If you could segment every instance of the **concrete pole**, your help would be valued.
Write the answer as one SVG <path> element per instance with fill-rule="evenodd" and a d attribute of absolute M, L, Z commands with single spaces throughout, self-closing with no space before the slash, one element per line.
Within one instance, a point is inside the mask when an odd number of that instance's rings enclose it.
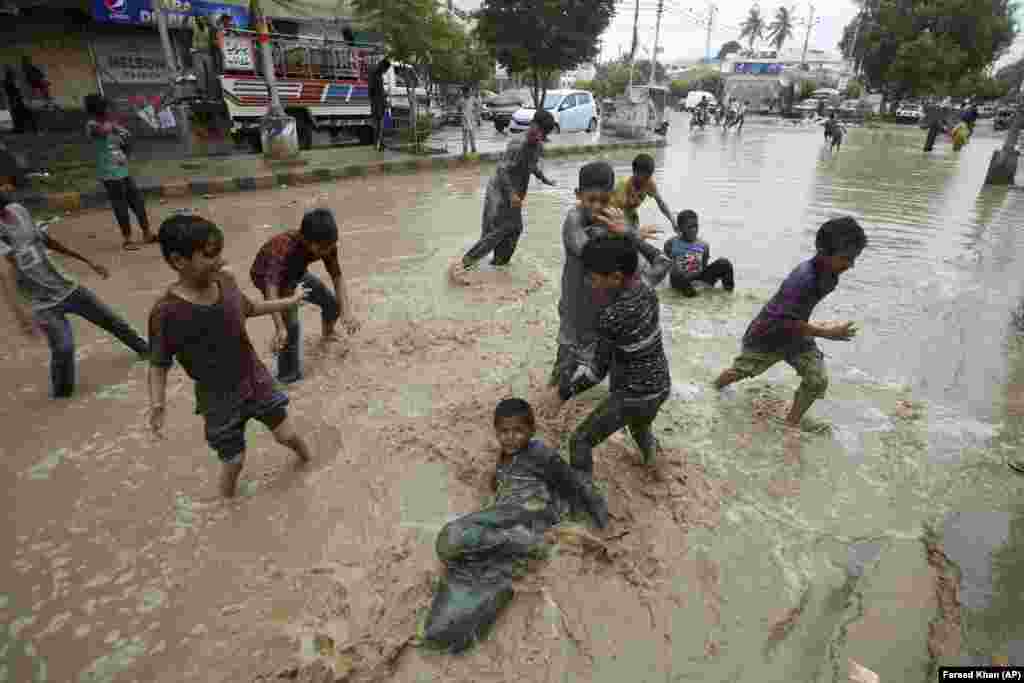
<path fill-rule="evenodd" d="M 180 81 L 181 71 L 170 39 L 167 16 L 167 10 L 163 0 L 158 1 L 156 14 L 157 26 L 166 60 L 170 73 L 169 88 L 171 93 L 172 101 L 176 102 L 182 100 L 182 94 Z M 180 104 L 174 104 L 171 108 L 175 118 L 176 129 L 183 153 L 189 157 L 193 154 L 191 126 L 191 112 L 188 106 Z"/>
<path fill-rule="evenodd" d="M 663 0 L 658 0 L 655 40 L 651 63 L 651 70 L 649 84 L 653 86 L 655 82 L 659 38 L 661 18 L 663 13 Z"/>
<path fill-rule="evenodd" d="M 639 0 L 636 0 L 635 8 L 633 34 L 633 40 L 631 53 L 629 79 L 627 90 L 627 94 L 631 91 L 633 83 L 633 72 L 635 60 L 635 56 L 638 40 L 638 32 Z"/>
<path fill-rule="evenodd" d="M 707 22 L 707 28 L 705 52 L 705 59 L 710 61 L 711 42 L 714 17 L 717 10 L 717 6 L 709 2 L 709 12 Z"/>
<path fill-rule="evenodd" d="M 808 47 L 810 33 L 814 24 L 814 18 L 815 8 L 813 4 L 809 4 L 809 16 L 806 35 L 802 53 L 801 66 L 806 65 L 806 55 Z"/>

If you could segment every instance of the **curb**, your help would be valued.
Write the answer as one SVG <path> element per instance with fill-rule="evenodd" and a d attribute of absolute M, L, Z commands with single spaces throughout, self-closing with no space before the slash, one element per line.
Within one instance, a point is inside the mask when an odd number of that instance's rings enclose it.
<path fill-rule="evenodd" d="M 503 152 L 485 152 L 466 159 L 459 155 L 449 155 L 393 161 L 374 162 L 278 172 L 269 171 L 253 176 L 229 177 L 195 177 L 189 180 L 169 180 L 162 183 L 139 182 L 139 189 L 146 198 L 177 198 L 269 189 L 283 185 L 296 186 L 335 181 L 371 175 L 398 175 L 431 171 L 457 169 L 499 161 Z M 30 209 L 47 209 L 53 211 L 69 212 L 109 207 L 105 191 L 97 190 L 88 192 L 48 193 L 32 193 L 16 194 L 14 199 Z M 606 152 L 624 149 L 659 148 L 668 146 L 666 141 L 662 138 L 654 140 L 611 142 L 595 144 L 550 147 L 544 151 L 547 158 L 559 158 L 585 153 Z"/>

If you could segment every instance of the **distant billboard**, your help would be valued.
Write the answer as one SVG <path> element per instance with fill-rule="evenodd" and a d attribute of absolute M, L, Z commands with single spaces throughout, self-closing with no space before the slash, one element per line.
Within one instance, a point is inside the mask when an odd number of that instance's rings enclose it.
<path fill-rule="evenodd" d="M 773 63 L 755 62 L 739 62 L 734 65 L 733 72 L 737 74 L 752 75 L 777 75 L 781 73 L 783 69 L 783 64 L 777 62 Z"/>

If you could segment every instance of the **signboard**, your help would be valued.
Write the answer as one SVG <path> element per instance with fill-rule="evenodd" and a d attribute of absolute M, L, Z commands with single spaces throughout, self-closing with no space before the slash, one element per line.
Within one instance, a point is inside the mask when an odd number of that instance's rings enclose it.
<path fill-rule="evenodd" d="M 189 28 L 193 16 L 209 16 L 215 20 L 222 15 L 226 14 L 232 17 L 235 28 L 243 28 L 249 26 L 249 13 L 246 5 L 217 2 L 209 0 L 92 0 L 92 13 L 96 22 L 133 25 L 156 26 L 155 9 L 163 2 L 168 10 L 168 24 L 170 28 Z"/>
<path fill-rule="evenodd" d="M 222 52 L 225 70 L 248 71 L 254 71 L 255 59 L 252 39 L 246 36 L 226 35 L 223 42 Z"/>
<path fill-rule="evenodd" d="M 755 63 L 741 62 L 734 65 L 734 73 L 738 74 L 755 75 L 777 75 L 781 73 L 784 66 L 780 63 Z"/>
<path fill-rule="evenodd" d="M 125 84 L 165 84 L 169 82 L 170 72 L 160 43 L 155 41 L 147 44 L 134 41 L 96 41 L 95 48 L 99 74 L 102 81 L 110 83 Z"/>

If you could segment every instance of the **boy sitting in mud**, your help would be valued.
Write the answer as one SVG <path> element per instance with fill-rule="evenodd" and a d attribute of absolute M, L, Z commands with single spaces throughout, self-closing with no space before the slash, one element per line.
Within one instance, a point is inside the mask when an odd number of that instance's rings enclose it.
<path fill-rule="evenodd" d="M 598 528 L 604 528 L 609 520 L 605 500 L 587 480 L 562 460 L 558 454 L 534 437 L 536 432 L 534 413 L 529 403 L 519 397 L 499 401 L 494 414 L 494 428 L 501 451 L 492 483 L 498 494 L 494 504 L 486 509 L 466 515 L 445 525 L 437 537 L 436 552 L 446 567 L 446 580 L 434 598 L 424 632 L 426 643 L 456 651 L 464 650 L 494 621 L 498 612 L 513 596 L 511 581 L 515 573 L 515 564 L 543 545 L 545 531 L 559 522 L 567 503 L 577 504 L 588 512 Z"/>
<path fill-rule="evenodd" d="M 652 197 L 673 228 L 676 228 L 675 219 L 670 209 L 660 195 L 653 177 L 655 166 L 654 158 L 647 154 L 639 154 L 632 162 L 633 175 L 627 178 L 621 179 L 616 185 L 610 201 L 611 206 L 623 211 L 627 222 L 634 225 L 639 225 L 639 218 L 638 209 L 648 196 Z"/>
<path fill-rule="evenodd" d="M 481 239 L 467 251 L 462 260 L 452 265 L 449 270 L 449 277 L 456 284 L 468 284 L 467 274 L 476 267 L 479 261 L 493 251 L 492 264 L 497 267 L 507 266 L 513 255 L 523 230 L 522 210 L 531 176 L 535 176 L 544 183 L 553 187 L 556 183 L 545 176 L 540 164 L 544 143 L 555 126 L 555 121 L 550 112 L 542 109 L 536 112 L 523 141 L 515 140 L 509 143 L 503 158 L 488 184 L 484 201 Z"/>
<path fill-rule="evenodd" d="M 852 268 L 868 242 L 863 229 L 851 216 L 828 221 L 819 228 L 816 237 L 816 255 L 798 266 L 784 281 L 778 291 L 749 325 L 742 340 L 742 350 L 729 369 L 724 370 L 714 382 L 716 388 L 721 389 L 739 380 L 760 375 L 783 359 L 802 377 L 786 420 L 787 425 L 795 427 L 815 400 L 824 396 L 829 382 L 822 355 L 814 340 L 815 336 L 832 340 L 849 341 L 857 334 L 854 322 L 836 323 L 810 323 L 809 318 L 816 305 L 837 287 L 840 274 Z"/>
<path fill-rule="evenodd" d="M 670 276 L 670 283 L 673 288 L 682 292 L 684 296 L 693 297 L 698 295 L 693 283 L 700 283 L 712 287 L 721 279 L 725 291 L 734 291 L 734 279 L 733 266 L 729 260 L 721 258 L 709 264 L 710 256 L 710 246 L 703 240 L 698 239 L 698 216 L 692 209 L 679 212 L 677 223 L 678 235 L 668 240 L 664 246 L 664 254 L 674 261 Z"/>
<path fill-rule="evenodd" d="M 644 465 L 654 465 L 659 445 L 651 430 L 651 426 L 661 407 L 670 394 L 671 378 L 662 340 L 657 293 L 638 276 L 638 252 L 622 239 L 605 238 L 590 242 L 584 247 L 582 259 L 596 296 L 605 300 L 605 305 L 598 315 L 595 330 L 598 337 L 598 366 L 611 368 L 610 394 L 573 433 L 570 444 L 572 466 L 591 478 L 593 471 L 592 450 L 610 436 L 627 426 L 641 452 Z M 587 377 L 581 377 L 569 385 L 570 398 L 593 385 Z"/>
<path fill-rule="evenodd" d="M 340 317 L 346 332 L 353 333 L 360 327 L 351 312 L 351 306 L 338 258 L 338 229 L 332 212 L 326 209 L 316 209 L 304 214 L 299 231 L 290 231 L 274 236 L 261 247 L 250 270 L 251 279 L 266 301 L 291 296 L 300 285 L 310 290 L 309 300 L 321 309 L 323 341 L 336 340 L 335 327 Z M 271 350 L 278 355 L 278 380 L 283 384 L 293 383 L 301 379 L 301 327 L 296 307 L 286 311 L 274 313 L 272 317 L 276 330 Z M 309 264 L 320 260 L 331 277 L 334 291 L 333 296 L 320 279 L 308 272 Z"/>
<path fill-rule="evenodd" d="M 257 356 L 245 328 L 247 318 L 295 309 L 310 293 L 305 287 L 287 298 L 256 303 L 249 300 L 229 273 L 222 270 L 223 233 L 214 223 L 194 215 L 176 215 L 164 221 L 157 235 L 164 258 L 180 277 L 154 305 L 149 320 L 151 363 L 149 377 L 150 427 L 159 438 L 164 424 L 167 375 L 175 357 L 195 383 L 196 413 L 204 416 L 206 440 L 223 464 L 219 490 L 224 497 L 232 498 L 244 462 L 246 422 L 257 418 L 271 430 L 276 440 L 293 451 L 303 463 L 310 461 L 309 448 L 288 419 L 286 407 L 290 399 L 276 388 L 270 373 Z"/>
<path fill-rule="evenodd" d="M 584 377 L 591 387 L 601 381 L 604 372 L 597 365 L 595 354 L 597 336 L 594 328 L 602 300 L 595 297 L 583 265 L 582 254 L 587 244 L 594 240 L 609 236 L 620 238 L 643 256 L 652 266 L 644 276 L 648 284 L 654 288 L 667 274 L 673 262 L 645 241 L 658 234 L 656 228 L 649 226 L 641 227 L 626 221 L 621 210 L 608 207 L 615 184 L 614 170 L 606 161 L 590 162 L 580 169 L 575 205 L 566 216 L 562 230 L 565 259 L 561 281 L 561 294 L 558 306 L 560 321 L 557 353 L 549 385 L 556 387 L 562 402 L 573 396 L 572 384 L 577 384 L 577 393 L 582 390 Z"/>

